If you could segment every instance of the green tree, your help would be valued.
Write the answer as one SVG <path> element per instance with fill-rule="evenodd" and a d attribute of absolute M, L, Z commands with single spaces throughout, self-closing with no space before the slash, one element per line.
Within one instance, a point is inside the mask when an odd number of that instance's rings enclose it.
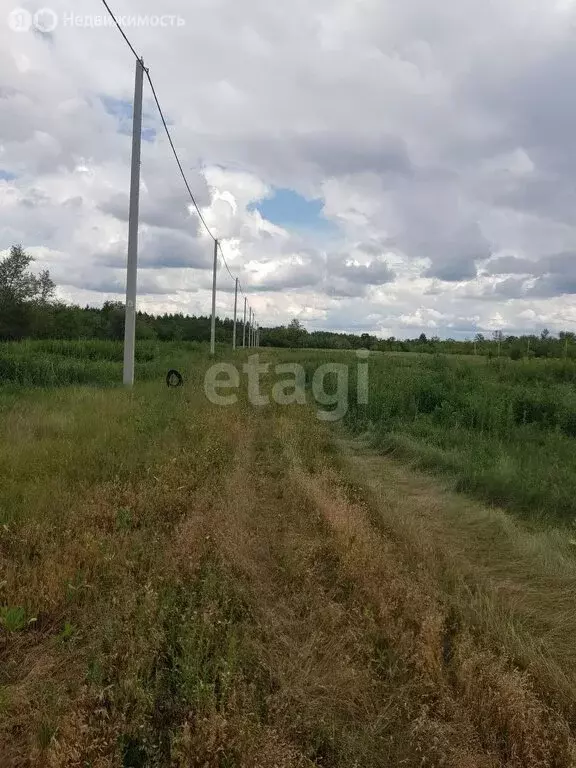
<path fill-rule="evenodd" d="M 54 296 L 55 286 L 47 270 L 41 272 L 39 276 L 34 275 L 30 270 L 30 266 L 34 261 L 33 257 L 24 250 L 20 244 L 11 247 L 9 254 L 0 261 L 0 339 L 20 339 L 30 335 L 32 327 L 37 319 L 37 310 L 46 310 Z"/>
<path fill-rule="evenodd" d="M 294 318 L 287 327 L 287 338 L 291 347 L 300 347 L 304 346 L 304 340 L 307 335 L 307 331 L 297 318 Z"/>

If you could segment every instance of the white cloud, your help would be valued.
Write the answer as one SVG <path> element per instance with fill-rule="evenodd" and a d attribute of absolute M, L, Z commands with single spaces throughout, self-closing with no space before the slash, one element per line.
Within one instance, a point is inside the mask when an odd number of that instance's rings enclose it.
<path fill-rule="evenodd" d="M 310 326 L 412 335 L 419 327 L 447 335 L 493 328 L 496 322 L 510 329 L 542 323 L 555 330 L 576 323 L 570 295 L 576 294 L 576 276 L 565 253 L 575 252 L 576 109 L 568 97 L 576 59 L 574 6 L 541 0 L 448 0 L 440 5 L 418 0 L 395 3 L 390 0 L 296 0 L 288 5 L 261 0 L 215 0 L 190 3 L 172 0 L 161 12 L 182 17 L 184 26 L 130 28 L 126 30 L 151 70 L 189 180 L 210 225 L 223 243 L 231 270 L 239 275 L 262 323 L 287 322 L 296 314 Z M 0 201 L 0 251 L 21 240 L 53 272 L 64 298 L 82 303 L 122 297 L 130 150 L 128 103 L 132 100 L 134 62 L 116 29 L 64 26 L 64 14 L 86 16 L 100 11 L 86 0 L 51 0 L 61 22 L 52 34 L 15 33 L 0 18 L 0 172 Z M 201 232 L 146 89 L 145 129 L 157 131 L 155 140 L 143 142 L 141 221 L 141 306 L 154 311 L 209 311 L 211 243 Z M 320 198 L 335 229 L 304 234 L 265 220 L 252 204 L 272 195 L 274 187 L 289 187 L 306 196 Z M 158 5 L 151 0 L 116 0 L 118 15 L 159 15 Z M 532 271 L 492 274 L 489 266 L 508 253 L 534 266 Z M 230 314 L 232 282 L 221 269 L 220 309 Z"/>

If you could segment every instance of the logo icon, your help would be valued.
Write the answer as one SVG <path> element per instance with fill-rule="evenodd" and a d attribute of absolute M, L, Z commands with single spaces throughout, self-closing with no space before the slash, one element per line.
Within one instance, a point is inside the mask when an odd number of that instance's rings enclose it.
<path fill-rule="evenodd" d="M 42 8 L 35 13 L 33 17 L 33 25 L 36 30 L 42 33 L 50 33 L 54 31 L 58 24 L 58 16 L 51 8 Z"/>
<path fill-rule="evenodd" d="M 19 32 L 27 32 L 31 29 L 33 22 L 32 14 L 24 8 L 14 8 L 8 16 L 8 26 L 12 31 Z"/>

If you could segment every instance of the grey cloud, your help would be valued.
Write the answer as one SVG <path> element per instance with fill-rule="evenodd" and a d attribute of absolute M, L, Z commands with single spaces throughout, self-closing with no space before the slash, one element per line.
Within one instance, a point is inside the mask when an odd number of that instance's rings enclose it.
<path fill-rule="evenodd" d="M 82 274 L 68 274 L 67 278 L 62 281 L 62 285 L 78 288 L 104 294 L 117 294 L 122 302 L 126 292 L 126 280 L 125 273 L 114 274 L 113 272 L 105 276 L 99 277 Z M 177 289 L 164 286 L 159 276 L 146 272 L 139 274 L 138 283 L 138 292 L 139 296 L 154 295 L 167 296 L 175 293 Z M 195 293 L 194 289 L 186 289 L 190 293 Z"/>
<path fill-rule="evenodd" d="M 188 20 L 182 30 L 133 29 L 139 49 L 159 63 L 153 73 L 184 165 L 202 205 L 210 200 L 205 183 L 194 168 L 215 164 L 252 171 L 268 185 L 289 186 L 309 196 L 325 195 L 327 180 L 334 180 L 332 212 L 356 214 L 338 220 L 342 230 L 312 244 L 322 253 L 346 254 L 359 242 L 358 253 L 378 258 L 391 248 L 405 260 L 431 260 L 426 276 L 443 281 L 435 286 L 451 301 L 452 282 L 469 280 L 492 252 L 513 251 L 520 257 L 512 263 L 493 258 L 485 268 L 491 274 L 510 275 L 482 303 L 481 311 L 489 316 L 507 295 L 545 299 L 572 290 L 571 252 L 576 248 L 574 175 L 576 171 L 576 108 L 568 96 L 576 61 L 573 34 L 560 30 L 571 25 L 550 2 L 450 0 L 433 7 L 421 0 L 356 4 L 343 0 L 295 0 L 289 6 L 262 1 L 202 3 L 192 12 L 183 0 L 175 0 L 174 11 Z M 57 29 L 50 44 L 36 36 L 15 35 L 0 25 L 0 138 L 3 165 L 19 175 L 9 189 L 17 189 L 25 201 L 19 206 L 3 199 L 0 224 L 5 237 L 53 249 L 81 262 L 88 282 L 92 264 L 124 265 L 125 243 L 115 250 L 108 246 L 125 238 L 130 142 L 101 104 L 102 93 L 121 101 L 132 100 L 133 68 L 112 30 Z M 196 266 L 205 270 L 209 282 L 210 247 L 197 238 L 197 220 L 186 211 L 188 200 L 162 133 L 143 149 L 143 171 L 141 267 Z M 388 284 L 405 316 L 412 316 L 423 296 L 403 287 L 413 265 L 398 265 L 396 283 L 389 268 L 378 259 L 360 267 L 315 256 L 301 263 L 283 265 L 258 287 L 275 293 L 298 290 L 309 304 L 350 296 L 342 323 L 360 323 L 349 308 L 374 285 Z M 241 210 L 226 233 L 236 240 L 238 273 L 250 262 L 285 257 L 302 245 L 293 238 L 278 246 L 277 235 L 258 233 Z M 524 150 L 535 167 L 527 172 L 498 167 L 501 154 Z M 226 228 L 229 214 L 213 206 L 213 221 Z M 201 78 L 190 78 L 183 87 L 181 71 L 196 72 L 209 60 Z M 140 13 L 157 13 L 153 0 L 141 0 Z M 78 14 L 91 13 L 86 0 L 78 0 Z M 41 190 L 50 200 L 35 197 L 31 186 Z"/>
<path fill-rule="evenodd" d="M 549 274 L 537 279 L 532 287 L 527 291 L 527 296 L 537 298 L 550 298 L 561 295 L 571 295 L 576 294 L 576 270 L 571 275 L 555 274 Z"/>
<path fill-rule="evenodd" d="M 36 208 L 42 206 L 46 206 L 51 204 L 51 198 L 43 191 L 32 187 L 25 196 L 23 196 L 19 202 L 20 205 L 27 208 Z"/>
<path fill-rule="evenodd" d="M 568 251 L 544 256 L 535 260 L 530 260 L 513 256 L 503 256 L 489 261 L 486 265 L 486 272 L 493 275 L 508 274 L 525 274 L 535 276 L 542 276 L 546 274 L 556 274 L 561 275 L 576 274 L 576 251 Z"/>
<path fill-rule="evenodd" d="M 509 255 L 505 255 L 491 260 L 485 265 L 484 272 L 490 275 L 515 274 L 534 274 L 534 270 L 537 269 L 537 263 L 527 259 Z"/>
<path fill-rule="evenodd" d="M 474 263 L 474 256 L 470 259 L 463 256 L 461 260 L 458 256 L 445 260 L 440 263 L 436 263 L 425 272 L 426 277 L 435 277 L 446 282 L 457 282 L 474 278 L 476 274 L 476 269 Z"/>
<path fill-rule="evenodd" d="M 512 277 L 510 277 L 495 284 L 494 289 L 486 294 L 495 297 L 500 297 L 506 299 L 511 299 L 522 298 L 527 293 L 525 280 Z"/>
<path fill-rule="evenodd" d="M 327 279 L 325 286 L 326 293 L 329 297 L 336 298 L 361 298 L 367 295 L 369 286 L 365 284 L 351 283 L 341 278 L 336 277 Z"/>
<path fill-rule="evenodd" d="M 385 252 L 394 248 L 395 244 L 391 239 L 385 238 L 381 238 L 365 242 L 360 242 L 357 246 L 358 250 L 370 256 L 382 256 Z"/>
<path fill-rule="evenodd" d="M 257 283 L 252 282 L 249 289 L 261 292 L 289 290 L 305 288 L 310 289 L 314 289 L 319 283 L 319 276 L 315 269 L 309 267 L 307 268 L 282 268 L 277 271 L 271 276 Z"/>
<path fill-rule="evenodd" d="M 330 274 L 340 277 L 352 283 L 358 283 L 366 285 L 381 285 L 395 281 L 396 276 L 395 272 L 384 261 L 374 260 L 367 265 L 357 264 L 349 264 L 342 258 L 339 263 L 330 263 Z"/>
<path fill-rule="evenodd" d="M 327 261 L 326 274 L 324 288 L 327 294 L 332 297 L 339 297 L 350 298 L 367 296 L 369 288 L 395 282 L 396 275 L 386 262 L 374 259 L 367 264 L 356 264 L 345 254 L 330 254 Z"/>
<path fill-rule="evenodd" d="M 176 231 L 164 230 L 150 231 L 143 237 L 139 257 L 141 266 L 173 268 L 185 267 L 196 268 L 208 268 L 211 263 L 211 251 L 209 244 Z"/>
<path fill-rule="evenodd" d="M 542 257 L 536 260 L 531 260 L 510 256 L 502 256 L 487 263 L 485 270 L 485 274 L 497 276 L 502 275 L 524 275 L 524 278 L 511 277 L 495 284 L 492 288 L 487 290 L 486 295 L 501 295 L 510 298 L 530 297 L 537 298 L 550 298 L 557 296 L 576 293 L 576 252 L 563 252 Z"/>
<path fill-rule="evenodd" d="M 74 197 L 66 199 L 62 205 L 68 208 L 75 209 L 77 210 L 83 207 L 83 197 L 79 195 Z"/>
<path fill-rule="evenodd" d="M 151 190 L 141 193 L 139 219 L 141 223 L 156 227 L 180 229 L 190 232 L 196 232 L 199 228 L 200 223 L 196 213 L 189 210 L 191 202 L 178 175 L 170 176 L 172 182 L 169 187 L 164 179 L 160 184 L 154 183 Z M 120 192 L 113 195 L 99 205 L 101 211 L 124 222 L 128 222 L 129 204 L 128 193 Z M 189 183 L 193 183 L 196 190 L 195 197 L 198 204 L 202 206 L 208 204 L 210 200 L 208 189 L 204 177 L 192 172 L 189 176 Z"/>
<path fill-rule="evenodd" d="M 448 282 L 455 282 L 474 278 L 477 273 L 476 262 L 490 257 L 490 245 L 479 229 L 478 225 L 474 224 L 467 227 L 463 227 L 449 236 L 438 235 L 428 243 L 422 242 L 420 249 L 421 256 L 428 256 L 432 260 L 432 264 L 425 274 L 429 277 L 433 277 Z"/>
<path fill-rule="evenodd" d="M 326 176 L 337 176 L 367 172 L 382 174 L 395 174 L 406 175 L 410 173 L 412 168 L 405 142 L 400 137 L 376 135 L 364 135 L 352 132 L 348 135 L 334 131 L 315 132 L 301 137 L 294 137 L 292 143 L 297 153 L 304 159 L 319 166 Z"/>
<path fill-rule="evenodd" d="M 182 268 L 207 269 L 211 263 L 211 252 L 209 244 L 177 230 L 159 229 L 150 228 L 143 231 L 140 236 L 138 260 L 139 268 L 162 268 L 167 269 Z M 114 248 L 95 254 L 95 259 L 101 266 L 116 268 L 124 266 L 126 262 L 126 246 L 118 243 Z"/>

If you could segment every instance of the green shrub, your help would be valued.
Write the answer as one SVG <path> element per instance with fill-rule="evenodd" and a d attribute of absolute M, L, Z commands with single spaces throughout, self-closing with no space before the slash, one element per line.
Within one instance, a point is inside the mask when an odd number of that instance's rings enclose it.
<path fill-rule="evenodd" d="M 576 437 L 576 411 L 566 409 L 560 414 L 559 421 L 559 425 L 562 432 L 566 435 L 573 438 Z"/>
<path fill-rule="evenodd" d="M 549 400 L 532 396 L 520 396 L 515 399 L 513 403 L 513 409 L 514 419 L 516 424 L 536 424 L 544 426 L 553 427 L 557 421 L 557 404 Z"/>

